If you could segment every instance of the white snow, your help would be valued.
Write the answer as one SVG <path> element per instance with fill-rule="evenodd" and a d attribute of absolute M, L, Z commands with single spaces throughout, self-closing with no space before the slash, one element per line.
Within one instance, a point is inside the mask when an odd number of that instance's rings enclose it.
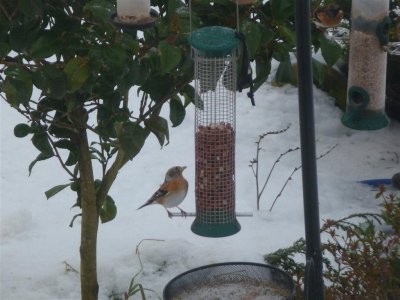
<path fill-rule="evenodd" d="M 168 218 L 164 208 L 154 205 L 136 211 L 153 193 L 162 181 L 168 168 L 175 165 L 188 165 L 184 173 L 189 182 L 189 193 L 180 208 L 194 213 L 194 107 L 190 106 L 183 124 L 170 130 L 170 144 L 161 149 L 156 137 L 150 137 L 139 155 L 122 169 L 110 193 L 118 207 L 117 219 L 99 226 L 98 249 L 99 299 L 107 299 L 112 292 L 121 293 L 126 291 L 132 277 L 140 271 L 140 264 L 135 251 L 140 241 L 144 239 L 139 248 L 143 271 L 136 281 L 161 296 L 164 287 L 173 277 L 192 268 L 217 262 L 240 261 L 263 262 L 263 255 L 290 244 L 304 234 L 304 222 L 301 171 L 296 172 L 271 212 L 267 211 L 273 200 L 294 168 L 300 164 L 300 151 L 295 152 L 284 157 L 274 171 L 261 200 L 261 211 L 256 211 L 255 181 L 248 163 L 255 157 L 255 143 L 259 135 L 268 131 L 282 129 L 290 123 L 292 127 L 285 133 L 264 138 L 260 157 L 261 183 L 280 152 L 299 145 L 299 129 L 297 88 L 290 86 L 274 87 L 268 82 L 256 92 L 256 106 L 252 107 L 245 93 L 238 94 L 237 105 L 236 184 L 237 212 L 253 212 L 253 217 L 238 218 L 242 228 L 239 233 L 230 237 L 216 239 L 197 236 L 189 230 L 194 218 Z M 80 299 L 79 274 L 67 270 L 65 262 L 79 271 L 80 222 L 78 217 L 73 228 L 68 226 L 72 218 L 80 210 L 71 208 L 75 201 L 75 194 L 67 188 L 48 201 L 43 193 L 55 185 L 68 183 L 68 178 L 55 159 L 38 163 L 28 178 L 28 164 L 39 154 L 28 138 L 18 139 L 13 136 L 13 126 L 26 120 L 1 100 L 1 269 L 0 298 L 5 300 L 24 299 Z M 358 184 L 358 180 L 376 178 L 389 178 L 400 169 L 398 157 L 400 150 L 400 124 L 394 120 L 389 127 L 376 131 L 355 131 L 344 127 L 340 121 L 342 113 L 324 92 L 314 89 L 317 154 L 323 153 L 333 146 L 338 145 L 331 153 L 318 161 L 318 181 L 321 219 L 342 217 L 354 212 L 378 211 L 378 203 L 370 187 Z M 156 299 L 153 293 L 148 292 L 149 299 Z M 168 108 L 163 113 L 168 116 Z"/>

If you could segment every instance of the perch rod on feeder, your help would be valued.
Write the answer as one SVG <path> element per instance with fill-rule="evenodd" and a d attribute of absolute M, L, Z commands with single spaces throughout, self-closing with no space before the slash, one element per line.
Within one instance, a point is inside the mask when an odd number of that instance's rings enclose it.
<path fill-rule="evenodd" d="M 183 214 L 179 212 L 174 212 L 170 215 L 173 217 L 196 217 L 196 213 L 190 212 L 185 213 L 187 214 Z M 253 217 L 253 213 L 251 212 L 242 212 L 244 213 L 237 212 L 236 215 L 236 217 Z"/>

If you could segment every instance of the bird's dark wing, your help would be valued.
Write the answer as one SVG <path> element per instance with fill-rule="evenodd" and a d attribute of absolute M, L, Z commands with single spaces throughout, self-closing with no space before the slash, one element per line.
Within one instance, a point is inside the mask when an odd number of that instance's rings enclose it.
<path fill-rule="evenodd" d="M 166 190 L 161 188 L 157 190 L 147 202 L 138 208 L 139 209 L 143 208 L 144 207 L 152 204 L 156 202 L 156 200 L 163 196 L 164 196 L 169 192 Z"/>

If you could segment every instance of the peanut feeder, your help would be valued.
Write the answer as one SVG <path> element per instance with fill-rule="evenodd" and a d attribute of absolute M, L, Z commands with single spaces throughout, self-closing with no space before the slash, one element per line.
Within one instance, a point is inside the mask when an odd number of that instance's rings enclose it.
<path fill-rule="evenodd" d="M 189 40 L 191 46 L 195 69 L 195 151 L 195 183 L 196 217 L 191 227 L 192 231 L 198 235 L 210 237 L 222 237 L 236 234 L 241 228 L 236 218 L 235 207 L 235 128 L 236 106 L 236 64 L 240 42 L 236 37 L 235 30 L 225 27 L 213 26 L 199 29 L 191 33 Z"/>

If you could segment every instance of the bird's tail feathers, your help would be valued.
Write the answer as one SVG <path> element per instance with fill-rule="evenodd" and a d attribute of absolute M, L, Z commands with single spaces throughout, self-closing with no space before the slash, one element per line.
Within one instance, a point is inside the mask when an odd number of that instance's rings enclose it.
<path fill-rule="evenodd" d="M 136 209 L 138 210 L 146 206 L 150 205 L 154 203 L 154 201 L 150 200 L 147 201 L 147 202 L 138 208 Z"/>

